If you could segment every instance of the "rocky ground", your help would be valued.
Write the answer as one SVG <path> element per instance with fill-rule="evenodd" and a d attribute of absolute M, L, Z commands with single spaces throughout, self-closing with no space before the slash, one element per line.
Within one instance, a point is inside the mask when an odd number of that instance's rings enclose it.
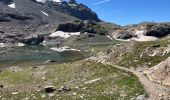
<path fill-rule="evenodd" d="M 54 2 L 54 0 L 49 1 L 49 0 L 40 1 L 36 0 L 1 0 L 0 3 L 0 81 L 0 99 L 5 100 L 36 100 L 34 99 L 43 100 L 64 100 L 77 99 L 122 100 L 170 100 L 170 73 L 169 69 L 170 43 L 169 37 L 170 31 L 170 23 L 161 23 L 145 22 L 134 25 L 121 26 L 111 23 L 102 22 L 95 13 L 85 5 L 77 3 L 75 0 L 63 1 Z M 67 57 L 71 59 L 67 62 Z M 8 64 L 2 65 L 2 63 L 10 63 Z M 15 63 L 18 59 L 19 57 L 19 62 Z M 40 61 L 36 60 L 37 56 Z M 71 50 L 76 52 L 70 52 Z M 5 58 L 11 58 L 9 59 L 4 59 Z"/>

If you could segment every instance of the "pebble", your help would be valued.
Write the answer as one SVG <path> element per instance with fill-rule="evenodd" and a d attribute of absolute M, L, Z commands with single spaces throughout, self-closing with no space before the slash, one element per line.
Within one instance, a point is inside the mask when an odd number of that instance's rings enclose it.
<path fill-rule="evenodd" d="M 83 98 L 85 97 L 81 95 L 80 98 L 84 99 Z"/>
<path fill-rule="evenodd" d="M 47 77 L 42 77 L 42 80 L 45 80 L 46 78 Z"/>
<path fill-rule="evenodd" d="M 47 95 L 49 95 L 49 97 L 53 97 L 57 94 L 51 93 Z"/>
<path fill-rule="evenodd" d="M 159 97 L 162 97 L 163 95 L 164 94 L 159 94 Z"/>
<path fill-rule="evenodd" d="M 46 98 L 46 95 L 44 94 L 43 93 L 41 97 L 43 98 Z"/>
<path fill-rule="evenodd" d="M 77 95 L 76 91 L 75 93 L 74 91 L 73 95 Z"/>
<path fill-rule="evenodd" d="M 37 92 L 40 92 L 42 90 L 37 90 Z"/>
<path fill-rule="evenodd" d="M 11 94 L 15 95 L 19 94 L 19 92 L 14 92 Z"/>
<path fill-rule="evenodd" d="M 141 72 L 142 72 L 142 69 L 138 70 Z"/>
<path fill-rule="evenodd" d="M 32 97 L 34 98 L 32 99 L 37 100 L 37 97 L 35 96 Z"/>

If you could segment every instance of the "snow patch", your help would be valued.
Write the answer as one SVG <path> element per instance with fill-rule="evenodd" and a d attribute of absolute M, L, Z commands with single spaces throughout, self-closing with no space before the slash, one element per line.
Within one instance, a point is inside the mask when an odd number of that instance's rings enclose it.
<path fill-rule="evenodd" d="M 53 0 L 51 1 L 58 2 L 63 2 L 63 0 Z"/>
<path fill-rule="evenodd" d="M 130 39 L 116 39 L 115 37 L 116 40 L 123 41 L 138 41 L 142 42 L 147 41 L 155 41 L 159 38 L 152 36 L 145 36 L 144 33 L 146 31 L 142 30 L 139 30 L 134 33 L 134 34 L 138 36 L 136 37 L 134 37 Z"/>
<path fill-rule="evenodd" d="M 71 6 L 76 7 L 78 5 L 72 4 L 68 4 Z"/>
<path fill-rule="evenodd" d="M 135 38 L 130 39 L 132 40 L 139 41 L 156 41 L 158 38 L 151 36 L 147 36 L 141 35 Z"/>
<path fill-rule="evenodd" d="M 47 1 L 45 0 L 37 0 L 35 1 L 45 3 Z"/>
<path fill-rule="evenodd" d="M 15 8 L 15 6 L 14 1 L 13 3 L 8 5 L 10 8 Z"/>
<path fill-rule="evenodd" d="M 70 51 L 80 51 L 80 50 L 69 48 L 71 47 L 66 46 L 64 47 L 59 47 L 61 48 L 54 47 L 49 49 L 59 52 Z"/>
<path fill-rule="evenodd" d="M 70 37 L 71 36 L 80 35 L 80 32 L 71 32 L 73 33 L 69 32 L 71 33 L 61 31 L 57 31 L 57 32 L 51 34 L 50 37 L 61 37 L 65 38 L 65 39 Z"/>
<path fill-rule="evenodd" d="M 46 3 L 47 0 L 36 0 L 37 2 Z M 63 0 L 52 0 L 50 1 L 59 2 L 63 2 Z"/>
<path fill-rule="evenodd" d="M 42 11 L 40 12 L 47 16 L 49 16 L 46 12 Z"/>
<path fill-rule="evenodd" d="M 22 43 L 18 43 L 17 46 L 21 47 L 26 45 Z"/>

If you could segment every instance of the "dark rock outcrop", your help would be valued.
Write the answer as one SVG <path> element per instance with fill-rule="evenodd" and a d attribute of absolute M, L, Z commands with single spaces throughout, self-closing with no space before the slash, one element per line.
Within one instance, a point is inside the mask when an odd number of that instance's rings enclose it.
<path fill-rule="evenodd" d="M 77 22 L 71 23 L 60 24 L 57 29 L 56 31 L 72 32 L 76 32 L 87 33 L 85 32 L 90 33 L 91 33 L 103 35 L 106 35 L 108 32 L 106 29 L 99 24 L 95 22 L 91 21 L 81 21 Z"/>
<path fill-rule="evenodd" d="M 69 32 L 77 32 L 81 31 L 81 30 L 84 25 L 84 23 L 77 23 L 79 24 L 73 23 L 67 23 L 63 24 L 60 24 L 57 29 L 56 31 L 60 31 Z"/>
<path fill-rule="evenodd" d="M 44 40 L 44 36 L 40 35 L 36 35 L 34 36 L 30 36 L 25 38 L 19 41 L 22 43 L 32 45 L 39 44 L 43 42 Z"/>
<path fill-rule="evenodd" d="M 147 27 L 147 31 L 146 34 L 147 36 L 151 36 L 160 37 L 158 38 L 166 36 L 170 34 L 170 25 L 164 24 L 156 24 L 151 27 Z"/>

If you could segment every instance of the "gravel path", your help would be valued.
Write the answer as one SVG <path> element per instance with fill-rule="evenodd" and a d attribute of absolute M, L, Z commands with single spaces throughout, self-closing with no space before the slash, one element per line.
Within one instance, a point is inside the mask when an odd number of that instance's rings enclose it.
<path fill-rule="evenodd" d="M 140 81 L 143 85 L 145 89 L 149 96 L 148 100 L 170 100 L 170 87 L 164 86 L 150 81 L 143 73 L 143 72 L 140 71 L 140 69 L 137 69 L 135 70 L 131 68 L 132 69 L 128 69 L 126 68 L 121 66 L 113 65 L 115 67 L 119 69 L 131 72 L 138 77 Z"/>

